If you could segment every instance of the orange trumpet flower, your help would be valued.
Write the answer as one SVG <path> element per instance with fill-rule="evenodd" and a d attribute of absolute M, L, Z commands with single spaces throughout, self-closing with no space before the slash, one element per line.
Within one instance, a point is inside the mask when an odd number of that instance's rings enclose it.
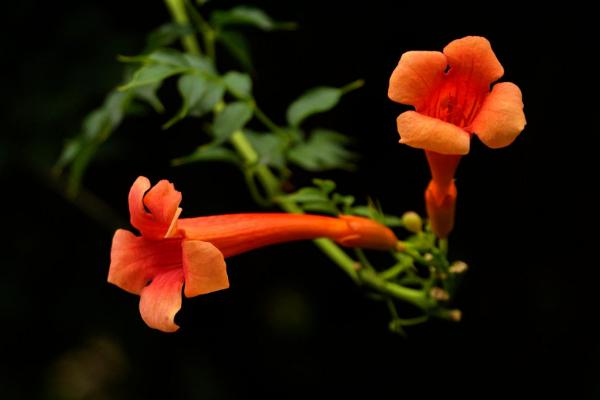
<path fill-rule="evenodd" d="M 502 77 L 504 70 L 495 55 L 488 40 L 482 37 L 470 36 L 450 42 L 442 52 L 430 51 L 410 51 L 403 54 L 390 79 L 388 95 L 394 101 L 416 107 L 414 111 L 406 111 L 397 118 L 397 127 L 401 138 L 399 142 L 414 147 L 424 149 L 431 169 L 432 179 L 425 193 L 427 209 L 434 232 L 441 238 L 446 238 L 453 227 L 456 197 L 456 188 L 454 184 L 454 175 L 461 156 L 469 152 L 471 134 L 476 134 L 483 143 L 492 148 L 505 147 L 511 143 L 526 126 L 521 91 L 515 84 L 508 82 L 496 83 L 490 91 L 490 85 Z"/>
<path fill-rule="evenodd" d="M 353 216 L 327 217 L 323 216 L 277 213 L 236 214 L 191 218 L 179 218 L 181 195 L 169 181 L 162 180 L 152 187 L 148 178 L 140 177 L 134 182 L 129 194 L 129 207 L 132 225 L 140 231 L 141 237 L 122 229 L 117 230 L 113 238 L 108 281 L 129 292 L 140 295 L 140 314 L 148 326 L 166 332 L 174 332 L 179 328 L 174 321 L 175 315 L 181 307 L 181 290 L 187 298 L 224 289 L 230 287 L 224 258 L 261 247 L 283 242 L 327 237 L 344 246 L 378 249 L 393 249 L 399 241 L 390 229 L 371 220 Z"/>

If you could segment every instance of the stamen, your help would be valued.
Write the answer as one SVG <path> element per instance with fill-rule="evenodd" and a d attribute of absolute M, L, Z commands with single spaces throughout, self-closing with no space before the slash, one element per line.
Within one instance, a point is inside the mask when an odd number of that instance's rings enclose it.
<path fill-rule="evenodd" d="M 165 233 L 165 238 L 167 238 L 173 235 L 175 230 L 177 221 L 182 211 L 182 207 L 178 207 L 168 229 L 166 235 Z"/>

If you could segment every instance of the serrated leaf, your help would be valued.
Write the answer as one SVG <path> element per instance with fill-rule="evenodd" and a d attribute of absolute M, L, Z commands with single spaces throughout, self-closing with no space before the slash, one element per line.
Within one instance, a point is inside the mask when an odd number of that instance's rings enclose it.
<path fill-rule="evenodd" d="M 240 99 L 247 99 L 251 97 L 252 83 L 250 76 L 246 74 L 235 71 L 231 71 L 227 73 L 223 77 L 227 90 L 236 97 Z"/>
<path fill-rule="evenodd" d="M 186 62 L 191 68 L 209 75 L 216 75 L 216 70 L 213 62 L 210 58 L 188 53 L 184 53 L 183 56 Z"/>
<path fill-rule="evenodd" d="M 291 149 L 288 153 L 289 160 L 301 167 L 309 171 L 321 171 L 331 169 L 342 169 L 351 170 L 355 168 L 353 161 L 357 158 L 356 154 L 348 150 L 344 146 L 350 141 L 347 137 L 337 132 L 321 129 L 315 129 L 308 140 Z"/>
<path fill-rule="evenodd" d="M 350 208 L 355 200 L 354 196 L 350 195 L 342 195 L 338 193 L 334 193 L 332 197 L 332 201 L 337 205 L 340 205 L 342 210 L 343 208 L 344 212 L 347 212 Z"/>
<path fill-rule="evenodd" d="M 204 94 L 196 104 L 190 106 L 189 114 L 193 116 L 198 117 L 202 116 L 207 113 L 213 111 L 216 104 L 222 100 L 225 92 L 225 87 L 222 81 L 212 80 L 206 80 L 206 89 Z"/>
<path fill-rule="evenodd" d="M 189 26 L 181 25 L 173 23 L 169 23 L 161 26 L 150 33 L 147 38 L 146 48 L 144 52 L 147 53 L 155 50 L 159 48 L 168 46 L 177 40 L 186 35 L 193 33 L 193 29 Z"/>
<path fill-rule="evenodd" d="M 187 156 L 176 159 L 172 161 L 172 165 L 177 166 L 189 163 L 203 161 L 223 161 L 235 164 L 239 164 L 240 162 L 239 156 L 231 150 L 220 146 L 201 146 L 193 153 Z"/>
<path fill-rule="evenodd" d="M 306 211 L 313 212 L 326 213 L 332 215 L 338 215 L 339 211 L 336 207 L 329 202 L 311 202 L 303 205 L 302 208 Z"/>
<path fill-rule="evenodd" d="M 304 187 L 297 191 L 284 197 L 289 200 L 300 203 L 313 202 L 328 202 L 330 201 L 327 195 L 322 191 L 318 188 L 310 187 Z"/>
<path fill-rule="evenodd" d="M 101 143 L 105 141 L 118 126 L 130 104 L 133 95 L 130 91 L 126 93 L 113 91 L 106 98 L 103 105 L 90 113 L 83 121 L 81 132 L 79 136 L 67 142 L 59 159 L 56 165 L 56 170 L 60 172 L 60 170 L 70 164 L 69 186 L 68 190 L 71 195 L 75 194 L 79 188 L 81 179 L 86 168 Z"/>
<path fill-rule="evenodd" d="M 288 107 L 287 114 L 287 120 L 290 125 L 295 127 L 299 126 L 304 119 L 314 114 L 324 112 L 329 110 L 336 106 L 344 92 L 340 89 L 332 87 L 318 87 L 310 90 L 305 93 L 297 99 Z"/>
<path fill-rule="evenodd" d="M 272 133 L 258 133 L 245 130 L 245 134 L 254 149 L 255 149 L 259 156 L 259 163 L 275 167 L 281 169 L 285 168 L 286 164 L 284 153 L 286 143 L 284 139 Z"/>
<path fill-rule="evenodd" d="M 237 32 L 231 31 L 219 31 L 217 37 L 217 41 L 224 46 L 227 51 L 237 60 L 244 69 L 249 70 L 253 70 L 252 60 L 249 43 L 244 36 Z"/>
<path fill-rule="evenodd" d="M 230 136 L 236 131 L 244 127 L 247 122 L 252 118 L 253 110 L 251 106 L 246 102 L 238 101 L 226 105 L 224 109 L 215 117 L 213 127 L 213 134 L 217 143 L 221 143 L 229 139 Z"/>
<path fill-rule="evenodd" d="M 376 210 L 374 208 L 367 206 L 355 206 L 351 208 L 351 213 L 355 215 L 372 218 L 373 220 L 374 211 L 376 214 Z"/>
<path fill-rule="evenodd" d="M 256 7 L 244 6 L 238 6 L 228 10 L 216 10 L 211 15 L 211 21 L 215 27 L 221 28 L 232 25 L 239 25 L 252 26 L 267 31 L 275 29 L 276 25 L 274 21 L 262 10 Z"/>
<path fill-rule="evenodd" d="M 164 49 L 159 49 L 145 56 L 145 61 L 149 63 L 153 63 L 165 65 L 175 66 L 185 68 L 191 67 L 185 53 L 173 49 L 167 48 L 162 48 Z"/>
<path fill-rule="evenodd" d="M 336 187 L 336 186 L 335 182 L 331 180 L 325 179 L 314 178 L 312 181 L 314 185 L 318 187 L 319 189 L 328 194 L 334 191 Z"/>
<path fill-rule="evenodd" d="M 399 227 L 403 226 L 402 219 L 399 217 L 393 215 L 383 214 L 382 212 L 371 205 L 372 206 L 356 206 L 349 208 L 348 212 L 351 214 L 367 217 L 385 225 L 389 227 Z"/>
<path fill-rule="evenodd" d="M 157 91 L 160 87 L 163 82 L 159 81 L 151 84 L 138 87 L 132 89 L 135 97 L 149 104 L 156 112 L 160 113 L 164 113 L 164 107 L 157 95 Z"/>
<path fill-rule="evenodd" d="M 205 94 L 207 89 L 207 81 L 203 76 L 195 74 L 185 74 L 180 77 L 177 84 L 179 92 L 182 98 L 182 105 L 178 113 L 165 124 L 162 128 L 166 129 L 187 116 L 190 109 L 200 102 L 200 101 Z"/>
<path fill-rule="evenodd" d="M 139 68 L 134 74 L 130 82 L 125 85 L 118 88 L 123 91 L 138 87 L 162 82 L 164 79 L 182 72 L 186 70 L 186 68 L 178 66 L 166 64 L 146 64 Z"/>

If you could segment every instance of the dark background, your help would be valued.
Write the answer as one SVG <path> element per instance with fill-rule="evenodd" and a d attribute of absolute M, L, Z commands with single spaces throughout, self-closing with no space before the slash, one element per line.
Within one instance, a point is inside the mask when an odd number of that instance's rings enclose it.
<path fill-rule="evenodd" d="M 587 11 L 574 5 L 525 11 L 516 4 L 504 4 L 491 11 L 481 7 L 396 4 L 296 1 L 255 3 L 278 19 L 298 21 L 299 31 L 268 33 L 249 32 L 255 59 L 255 95 L 266 112 L 281 122 L 288 103 L 312 85 L 342 85 L 361 77 L 368 82 L 364 88 L 347 96 L 334 112 L 311 119 L 314 125 L 335 128 L 354 137 L 363 156 L 357 176 L 338 172 L 319 175 L 336 178 L 342 192 L 378 198 L 390 214 L 412 209 L 423 212 L 422 193 L 429 176 L 421 151 L 398 145 L 394 119 L 404 108 L 387 100 L 387 81 L 402 52 L 415 49 L 441 50 L 449 41 L 470 34 L 487 36 L 505 69 L 505 80 L 517 83 L 523 91 L 528 126 L 511 147 L 492 151 L 476 141 L 458 169 L 458 221 L 450 243 L 450 257 L 467 261 L 471 267 L 454 303 L 465 312 L 460 325 L 436 321 L 409 329 L 406 340 L 387 331 L 387 310 L 369 299 L 307 242 L 264 249 L 228 260 L 232 289 L 183 302 L 179 333 L 168 335 L 146 328 L 138 313 L 138 298 L 106 283 L 111 236 L 116 226 L 127 227 L 126 193 L 137 175 L 170 179 L 184 195 L 185 216 L 255 210 L 238 171 L 223 164 L 196 164 L 172 169 L 167 162 L 205 140 L 194 123 L 183 123 L 166 132 L 159 129 L 168 116 L 129 119 L 102 149 L 83 181 L 88 193 L 73 204 L 48 175 L 65 138 L 76 133 L 85 114 L 100 104 L 105 93 L 122 79 L 116 54 L 136 54 L 143 46 L 146 33 L 169 19 L 162 2 L 109 2 L 23 2 L 5 14 L 3 43 L 4 87 L 0 141 L 0 176 L 3 241 L 0 274 L 0 397 L 70 399 L 312 397 L 320 393 L 336 397 L 470 396 L 480 397 L 560 394 L 580 398 L 600 397 L 598 329 L 597 250 L 587 245 L 594 235 L 593 157 L 584 156 L 598 128 L 587 108 L 594 108 L 592 27 Z M 296 183 L 305 183 L 309 176 L 300 172 Z M 221 67 L 234 68 L 225 57 Z"/>

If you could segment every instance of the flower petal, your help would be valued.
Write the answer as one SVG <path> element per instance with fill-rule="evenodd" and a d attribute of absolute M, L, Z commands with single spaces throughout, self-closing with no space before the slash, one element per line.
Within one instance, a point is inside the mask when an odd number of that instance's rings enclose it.
<path fill-rule="evenodd" d="M 228 288 L 229 284 L 226 268 L 226 264 L 222 253 L 212 243 L 196 240 L 184 240 L 182 244 L 183 256 L 183 269 L 185 276 L 185 286 L 184 293 L 187 298 Z"/>
<path fill-rule="evenodd" d="M 401 114 L 397 119 L 397 127 L 401 138 L 399 142 L 410 146 L 432 151 L 443 154 L 467 154 L 469 151 L 470 134 L 455 125 L 430 117 L 420 114 L 414 111 L 408 111 Z"/>
<path fill-rule="evenodd" d="M 160 180 L 152 189 L 150 182 L 146 177 L 140 176 L 136 180 L 132 186 L 129 195 L 129 207 L 131 224 L 139 230 L 143 236 L 154 240 L 158 240 L 166 237 L 172 229 L 175 221 L 181 212 L 179 206 L 182 197 L 180 192 L 176 191 L 173 184 L 165 180 Z"/>
<path fill-rule="evenodd" d="M 175 332 L 180 328 L 174 322 L 174 317 L 181 307 L 182 301 L 181 292 L 184 278 L 182 269 L 176 269 L 156 276 L 149 285 L 142 290 L 139 307 L 142 318 L 149 327 L 160 330 L 164 332 Z"/>
<path fill-rule="evenodd" d="M 490 94 L 486 98 L 478 114 L 475 118 L 472 124 L 472 129 L 482 142 L 491 148 L 497 148 L 504 147 L 513 142 L 526 125 L 526 121 L 523 109 L 522 95 L 520 89 L 515 84 L 508 82 L 495 84 Z"/>
<path fill-rule="evenodd" d="M 444 72 L 448 62 L 446 56 L 440 52 L 434 51 L 409 51 L 402 55 L 398 64 L 391 76 L 389 84 L 388 95 L 391 100 L 404 104 L 412 105 L 418 108 L 425 102 L 429 100 L 429 96 L 436 91 L 444 78 Z"/>
<path fill-rule="evenodd" d="M 444 48 L 443 52 L 447 57 L 448 63 L 451 67 L 448 73 L 449 80 L 454 76 L 464 76 L 473 82 L 477 82 L 489 87 L 489 85 L 497 80 L 504 74 L 504 70 L 494 53 L 488 40 L 482 37 L 476 36 L 468 36 L 453 41 Z"/>
<path fill-rule="evenodd" d="M 181 240 L 173 239 L 168 239 L 160 241 L 151 241 L 142 237 L 138 237 L 126 230 L 119 229 L 115 233 L 112 244 L 111 253 L 111 262 L 107 281 L 133 294 L 140 294 L 150 279 L 164 272 L 181 267 Z"/>

